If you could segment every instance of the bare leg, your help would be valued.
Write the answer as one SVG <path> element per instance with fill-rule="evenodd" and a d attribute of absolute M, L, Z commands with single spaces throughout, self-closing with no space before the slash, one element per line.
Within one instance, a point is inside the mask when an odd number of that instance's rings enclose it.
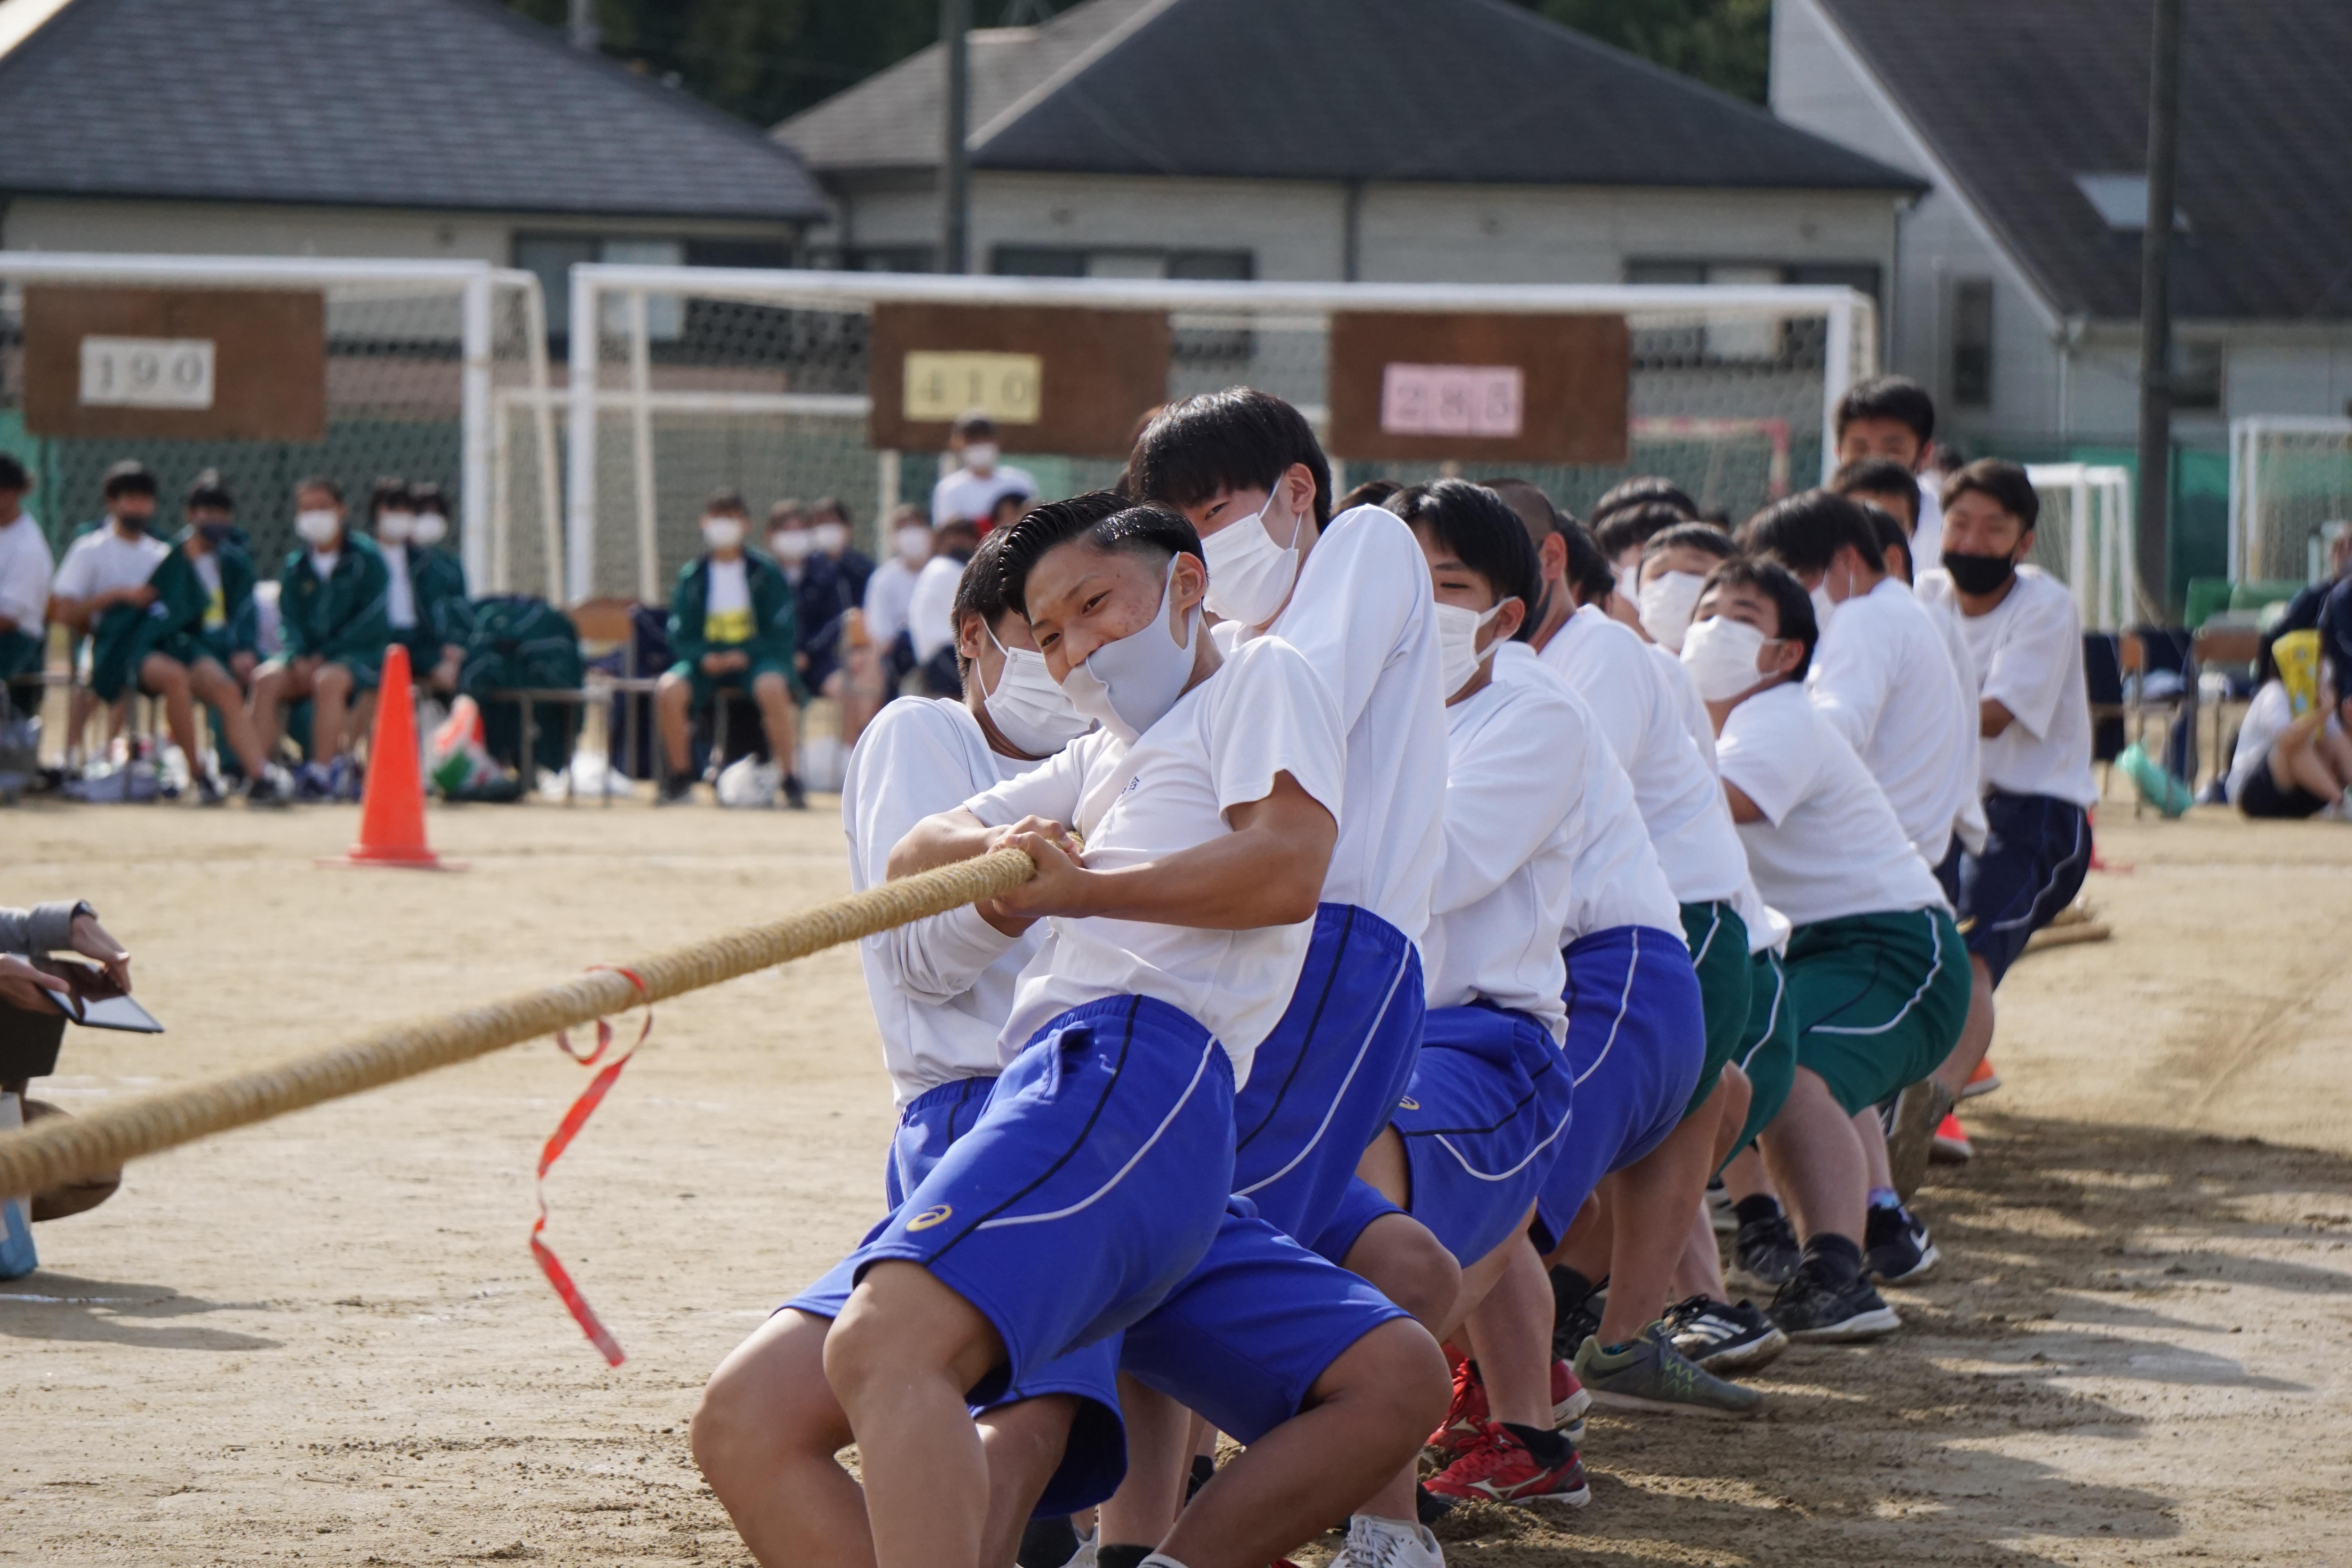
<path fill-rule="evenodd" d="M 275 756 L 282 736 L 285 705 L 309 690 L 308 674 L 275 658 L 262 665 L 256 673 L 248 707 L 256 739 L 265 756 Z"/>
<path fill-rule="evenodd" d="M 1721 1267 L 1719 1246 L 1706 1207 L 1703 1203 L 1696 1211 L 1675 1271 L 1673 1291 L 1679 1299 L 1700 1294 L 1720 1302 L 1730 1300 Z"/>
<path fill-rule="evenodd" d="M 1173 1399 L 1122 1373 L 1118 1379 L 1118 1391 L 1127 1434 L 1129 1462 L 1127 1473 L 1115 1495 L 1099 1508 L 1099 1543 L 1141 1545 L 1155 1543 L 1167 1532 L 1181 1510 L 1189 1464 L 1190 1414 Z"/>
<path fill-rule="evenodd" d="M 1777 1184 L 1790 1196 L 1799 1231 L 1807 1241 L 1822 1233 L 1835 1233 L 1859 1245 L 1864 1235 L 1867 1174 L 1865 1157 L 1851 1121 L 1817 1073 L 1800 1065 L 1786 1104 L 1760 1137 L 1765 1155 Z"/>
<path fill-rule="evenodd" d="M 770 671 L 759 675 L 753 684 L 753 697 L 759 709 L 774 763 L 786 775 L 796 772 L 796 710 L 788 684 L 782 677 Z"/>
<path fill-rule="evenodd" d="M 689 1428 L 695 1459 L 755 1559 L 768 1568 L 806 1563 L 814 1568 L 873 1568 L 876 1560 L 864 1492 L 833 1456 L 853 1439 L 849 1422 L 824 1373 L 824 1347 L 831 1322 L 788 1310 L 776 1314 L 725 1360 L 707 1385 Z"/>
<path fill-rule="evenodd" d="M 316 668 L 310 683 L 313 706 L 311 758 L 323 763 L 332 762 L 344 749 L 349 714 L 348 705 L 354 685 L 350 670 L 341 665 L 323 662 Z"/>
<path fill-rule="evenodd" d="M 140 687 L 163 702 L 167 731 L 187 762 L 192 774 L 201 773 L 202 765 L 188 668 L 178 661 L 163 655 L 151 653 L 142 660 L 139 672 Z"/>
<path fill-rule="evenodd" d="M 693 688 L 685 677 L 666 673 L 658 680 L 656 696 L 656 721 L 671 779 L 686 777 L 690 766 L 690 706 Z"/>
<path fill-rule="evenodd" d="M 982 1542 L 983 1565 L 1013 1564 L 1038 1499 L 1065 1454 L 1078 1401 L 1073 1396 L 1057 1394 L 1025 1400 L 983 1413 L 976 1421 L 987 1462 L 990 1486 L 989 1512 Z"/>
<path fill-rule="evenodd" d="M 1555 1303 L 1542 1260 L 1522 1237 L 1507 1251 L 1497 1278 L 1467 1316 L 1465 1331 L 1486 1387 L 1490 1408 L 1498 1418 L 1545 1428 L 1550 1428 L 1550 1348 Z M 1532 1420 L 1522 1413 L 1538 1412 Z"/>
<path fill-rule="evenodd" d="M 1951 1093 L 1955 1102 L 1979 1064 L 1988 1053 L 1996 1024 L 1994 989 L 1989 967 L 1983 959 L 1970 955 L 1971 990 L 1969 1011 L 1958 1041 L 1931 1076 Z"/>
<path fill-rule="evenodd" d="M 206 660 L 196 665 L 191 672 L 192 689 L 219 715 L 223 735 L 248 779 L 258 780 L 267 760 L 241 700 L 242 695 L 233 677 L 215 661 Z"/>
<path fill-rule="evenodd" d="M 1603 1347 L 1629 1342 L 1660 1314 L 1684 1239 L 1683 1220 L 1704 1197 L 1716 1137 L 1716 1098 L 1724 1092 L 1719 1083 L 1698 1110 L 1685 1118 L 1659 1146 L 1632 1165 L 1607 1177 L 1616 1214 L 1608 1272 L 1612 1280 L 1598 1336 Z"/>
<path fill-rule="evenodd" d="M 1732 1156 L 1724 1165 L 1723 1172 L 1727 1191 L 1736 1203 L 1748 1197 L 1761 1194 L 1780 1200 L 1780 1191 L 1774 1184 L 1769 1172 L 1756 1147 L 1751 1144 Z"/>
<path fill-rule="evenodd" d="M 1863 1152 L 1868 1191 L 1873 1192 L 1894 1185 L 1884 1127 L 1874 1108 L 1867 1108 L 1850 1119 Z"/>

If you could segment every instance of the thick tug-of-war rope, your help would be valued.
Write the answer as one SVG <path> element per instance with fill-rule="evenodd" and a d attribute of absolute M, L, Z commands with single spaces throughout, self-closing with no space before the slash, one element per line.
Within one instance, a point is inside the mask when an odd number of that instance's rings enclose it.
<path fill-rule="evenodd" d="M 436 1018 L 387 1026 L 328 1050 L 261 1068 L 181 1087 L 72 1118 L 48 1118 L 31 1131 L 0 1134 L 0 1194 L 26 1194 L 113 1169 L 131 1160 L 399 1080 L 714 984 L 1003 893 L 1034 878 L 1035 866 L 1022 850 L 1001 849 L 977 858 L 888 882 L 764 925 L 744 928 L 579 975 L 565 982 Z"/>

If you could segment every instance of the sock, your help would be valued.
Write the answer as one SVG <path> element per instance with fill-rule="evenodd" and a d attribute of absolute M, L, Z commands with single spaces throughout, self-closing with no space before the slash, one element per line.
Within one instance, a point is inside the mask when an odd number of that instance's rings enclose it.
<path fill-rule="evenodd" d="M 1016 1556 L 1017 1568 L 1062 1568 L 1079 1549 L 1079 1539 L 1069 1517 L 1033 1519 L 1025 1528 Z"/>
<path fill-rule="evenodd" d="M 1442 1518 L 1456 1505 L 1454 1500 L 1439 1496 L 1429 1491 L 1425 1483 L 1416 1482 L 1415 1494 L 1417 1521 L 1425 1527 Z"/>
<path fill-rule="evenodd" d="M 1597 1287 L 1577 1270 L 1565 1265 L 1557 1265 L 1550 1268 L 1549 1274 L 1555 1302 L 1556 1318 L 1564 1318 L 1583 1305 L 1594 1292 Z"/>
<path fill-rule="evenodd" d="M 1768 1194 L 1756 1194 L 1738 1201 L 1734 1205 L 1734 1215 L 1743 1226 L 1780 1216 L 1781 1211 L 1776 1198 Z"/>
<path fill-rule="evenodd" d="M 1566 1463 L 1573 1450 L 1565 1436 L 1557 1431 L 1511 1423 L 1502 1423 L 1505 1428 L 1527 1448 L 1538 1463 L 1549 1468 Z"/>
<path fill-rule="evenodd" d="M 1192 1459 L 1185 1500 L 1188 1504 L 1203 1486 L 1215 1476 L 1216 1470 L 1214 1459 L 1208 1456 L 1195 1454 Z"/>
<path fill-rule="evenodd" d="M 1903 1206 L 1898 1194 L 1892 1186 L 1882 1186 L 1870 1189 L 1867 1200 L 1868 1206 L 1873 1209 L 1898 1210 Z"/>
<path fill-rule="evenodd" d="M 1845 1284 L 1861 1276 L 1863 1251 L 1854 1240 L 1838 1233 L 1817 1233 L 1806 1241 L 1802 1254 L 1805 1263 L 1816 1265 L 1818 1271 L 1838 1286 Z"/>
<path fill-rule="evenodd" d="M 1157 1554 L 1150 1544 L 1112 1544 L 1098 1546 L 1097 1559 L 1098 1568 L 1138 1568 Z"/>

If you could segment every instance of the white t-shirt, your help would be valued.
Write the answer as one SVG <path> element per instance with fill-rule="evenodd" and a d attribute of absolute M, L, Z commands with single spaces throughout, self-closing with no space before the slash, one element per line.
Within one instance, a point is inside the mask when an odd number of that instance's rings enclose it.
<path fill-rule="evenodd" d="M 1808 700 L 1802 688 L 1784 683 L 1746 699 L 1730 711 L 1719 738 L 1718 756 L 1723 780 L 1743 791 L 1765 819 L 1738 826 L 1759 894 L 1797 926 L 1858 914 L 1908 910 L 1947 904 L 1939 884 L 1914 849 L 1882 790 L 1843 736 Z"/>
<path fill-rule="evenodd" d="M 1498 678 L 1471 697 L 1447 707 L 1449 763 L 1444 808 L 1444 852 L 1423 942 L 1426 1002 L 1431 1007 L 1461 1006 L 1479 998 L 1541 1018 L 1557 1040 L 1565 1037 L 1563 936 L 1571 896 L 1574 854 L 1582 838 L 1581 769 L 1562 764 L 1599 742 L 1569 693 Z"/>
<path fill-rule="evenodd" d="M 1716 739 L 1710 715 L 1692 677 L 1676 654 L 1661 644 L 1649 643 L 1644 646 L 1668 673 L 1664 679 L 1675 700 L 1683 723 L 1710 771 L 1714 769 Z"/>
<path fill-rule="evenodd" d="M 935 528 L 959 516 L 977 524 L 984 524 L 996 501 L 1006 494 L 1038 495 L 1038 486 L 1030 473 L 1017 468 L 998 465 L 985 477 L 962 467 L 937 480 L 931 496 L 931 522 Z"/>
<path fill-rule="evenodd" d="M 379 542 L 379 551 L 384 559 L 388 574 L 387 617 L 391 626 L 397 629 L 414 628 L 415 622 L 415 595 L 409 574 L 404 544 Z M 719 563 L 713 562 L 714 586 Z M 748 590 L 743 602 L 748 609 Z M 738 580 L 741 576 L 739 562 Z"/>
<path fill-rule="evenodd" d="M 1982 616 L 1964 614 L 1948 574 L 1939 569 L 1921 574 L 1916 587 L 1921 599 L 1946 605 L 1955 612 L 1977 677 L 1979 697 L 2000 701 L 2015 720 L 2000 735 L 1979 742 L 1980 783 L 1985 791 L 2052 796 L 2088 808 L 2098 797 L 2092 770 L 2092 733 L 2084 671 L 2082 633 L 2078 614 L 2069 590 L 2036 567 L 2019 566 L 2012 586 L 1998 605 Z"/>
<path fill-rule="evenodd" d="M 931 557 L 914 578 L 908 600 L 907 625 L 917 660 L 925 661 L 954 641 L 952 605 L 966 563 L 944 554 Z"/>
<path fill-rule="evenodd" d="M 1269 630 L 1301 652 L 1333 695 L 1347 739 L 1346 804 L 1322 898 L 1326 902 L 1364 907 L 1418 943 L 1429 918 L 1430 899 L 1442 855 L 1447 743 L 1429 565 L 1408 525 L 1391 512 L 1366 505 L 1333 518 L 1307 556 L 1287 606 Z"/>
<path fill-rule="evenodd" d="M 1973 689 L 1955 668 L 1935 624 L 1937 613 L 1919 604 L 1905 583 L 1889 574 L 1870 591 L 1838 603 L 1815 650 L 1805 688 L 1815 707 L 1847 741 L 1881 786 L 1916 850 L 1931 868 L 1942 863 L 1957 822 L 1976 795 L 1978 710 Z"/>
<path fill-rule="evenodd" d="M 909 602 L 919 569 L 908 566 L 904 560 L 895 555 L 877 565 L 868 578 L 861 613 L 868 634 L 877 645 L 886 647 L 903 631 L 908 630 Z"/>
<path fill-rule="evenodd" d="M 340 560 L 341 551 L 321 551 L 313 549 L 307 552 L 307 562 L 315 577 L 322 582 L 331 578 Z"/>
<path fill-rule="evenodd" d="M 144 586 L 171 549 L 164 542 L 144 534 L 128 540 L 110 522 L 71 542 L 56 571 L 52 591 L 62 599 L 87 600 L 105 592 Z"/>
<path fill-rule="evenodd" d="M 1527 644 L 1513 642 L 1496 654 L 1495 680 L 1567 698 L 1581 725 L 1581 738 L 1564 729 L 1562 733 L 1578 751 L 1559 756 L 1562 763 L 1580 754 L 1580 831 L 1575 844 L 1569 884 L 1570 900 L 1560 937 L 1563 946 L 1594 931 L 1633 925 L 1650 926 L 1683 937 L 1679 906 L 1639 810 L 1634 789 L 1610 746 L 1594 743 L 1601 730 L 1595 713 Z"/>
<path fill-rule="evenodd" d="M 1959 625 L 1959 616 L 1952 604 L 1920 598 L 1915 587 L 1914 598 L 1927 613 L 1966 693 L 1973 694 L 1979 690 L 1979 675 Z M 1972 853 L 1982 853 L 1990 832 L 1979 789 L 1971 789 L 1954 825 L 1954 835 Z M 1971 776 L 1981 777 L 1980 714 L 1971 716 Z"/>
<path fill-rule="evenodd" d="M 1916 482 L 1919 497 L 1917 518 L 1911 542 L 1911 556 L 1915 581 L 1920 573 L 1929 568 L 1940 568 L 1942 526 L 1939 480 L 1932 471 L 1916 476 Z"/>
<path fill-rule="evenodd" d="M 2232 805 L 2241 804 L 2243 789 L 2258 771 L 2266 770 L 2271 751 L 2281 734 L 2294 723 L 2292 700 L 2283 681 L 2274 678 L 2265 682 L 2253 698 L 2240 728 L 2233 757 L 2224 783 L 2227 798 Z M 2344 733 L 2338 714 L 2331 712 L 2324 724 L 2327 735 L 2339 737 Z"/>
<path fill-rule="evenodd" d="M 860 961 L 898 1104 L 903 1105 L 941 1083 L 998 1072 L 998 1038 L 1013 1006 L 1017 977 L 1045 941 L 1042 922 L 1016 939 L 990 925 L 970 904 L 860 940 Z M 1044 764 L 1001 754 L 990 747 L 977 721 L 959 700 L 911 699 L 887 704 L 862 733 L 848 760 L 841 794 L 853 889 L 860 891 L 886 881 L 890 850 L 917 822 Z"/>
<path fill-rule="evenodd" d="M 748 559 L 740 555 L 731 560 L 712 559 L 708 563 L 703 635 L 707 640 L 730 643 L 748 641 L 754 630 L 748 572 Z"/>
<path fill-rule="evenodd" d="M 1690 903 L 1732 899 L 1744 880 L 1746 866 L 1713 770 L 1692 735 L 1679 690 L 1666 682 L 1664 667 L 1639 637 L 1596 605 L 1584 605 L 1560 626 L 1538 655 L 1591 708 L 1629 779 L 1659 862 L 1678 900 Z"/>
<path fill-rule="evenodd" d="M 1210 679 L 1190 690 L 1131 746 L 1106 730 L 1083 736 L 1041 766 L 972 797 L 965 805 L 988 826 L 1004 826 L 1032 814 L 1076 826 L 1090 868 L 1113 869 L 1172 855 L 1232 832 L 1226 811 L 1267 797 L 1281 772 L 1340 820 L 1347 747 L 1331 696 L 1303 657 L 1278 637 L 1261 637 L 1237 651 Z M 1246 1082 L 1254 1052 L 1287 1008 L 1305 961 L 1315 921 L 1235 931 L 1217 931 L 1105 918 L 1055 918 L 1039 952 L 1020 977 L 1013 1010 L 999 1037 L 999 1060 L 1009 1062 L 1041 1027 L 1072 1006 L 1121 994 L 1149 995 L 1190 1014 L 1222 1042 L 1238 1086 Z"/>
<path fill-rule="evenodd" d="M 48 545 L 37 521 L 28 510 L 22 510 L 11 523 L 0 527 L 0 616 L 14 621 L 17 632 L 38 638 L 45 624 L 54 563 Z"/>

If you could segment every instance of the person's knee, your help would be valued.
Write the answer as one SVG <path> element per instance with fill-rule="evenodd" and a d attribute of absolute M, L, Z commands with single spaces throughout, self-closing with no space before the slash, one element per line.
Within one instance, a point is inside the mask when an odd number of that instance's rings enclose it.
<path fill-rule="evenodd" d="M 189 689 L 189 673 L 186 668 L 176 660 L 160 654 L 148 656 L 141 669 L 142 683 L 152 695 L 167 698 L 184 696 Z"/>
<path fill-rule="evenodd" d="M 314 699 L 323 701 L 345 701 L 352 695 L 354 682 L 351 670 L 341 664 L 322 664 L 315 673 L 312 683 Z"/>
<path fill-rule="evenodd" d="M 1327 1368 L 1311 1387 L 1305 1405 L 1308 1408 L 1343 1400 L 1365 1430 L 1393 1429 L 1406 1456 L 1418 1447 L 1422 1438 L 1443 1420 L 1450 1396 L 1450 1371 L 1436 1340 L 1417 1322 L 1391 1320 L 1360 1337 Z"/>
<path fill-rule="evenodd" d="M 847 1421 L 823 1374 L 821 1352 L 807 1342 L 824 1337 L 827 1327 L 820 1319 L 798 1320 L 756 1355 L 730 1357 L 705 1385 L 688 1426 L 689 1446 L 697 1463 L 718 1490 L 746 1465 L 765 1469 L 782 1457 L 801 1454 L 830 1455 L 852 1439 Z"/>
<path fill-rule="evenodd" d="M 692 686 L 688 679 L 673 672 L 665 674 L 657 680 L 656 692 L 656 703 L 664 711 L 685 712 L 692 698 Z"/>
<path fill-rule="evenodd" d="M 1432 1333 L 1443 1331 L 1453 1313 L 1461 1292 L 1461 1271 L 1457 1261 L 1427 1228 L 1406 1215 L 1391 1214 L 1373 1221 L 1349 1249 L 1344 1266 L 1378 1287 L 1390 1299 Z"/>
<path fill-rule="evenodd" d="M 765 708 L 790 702 L 790 688 L 784 677 L 772 669 L 757 674 L 752 683 L 752 693 L 756 701 Z"/>

